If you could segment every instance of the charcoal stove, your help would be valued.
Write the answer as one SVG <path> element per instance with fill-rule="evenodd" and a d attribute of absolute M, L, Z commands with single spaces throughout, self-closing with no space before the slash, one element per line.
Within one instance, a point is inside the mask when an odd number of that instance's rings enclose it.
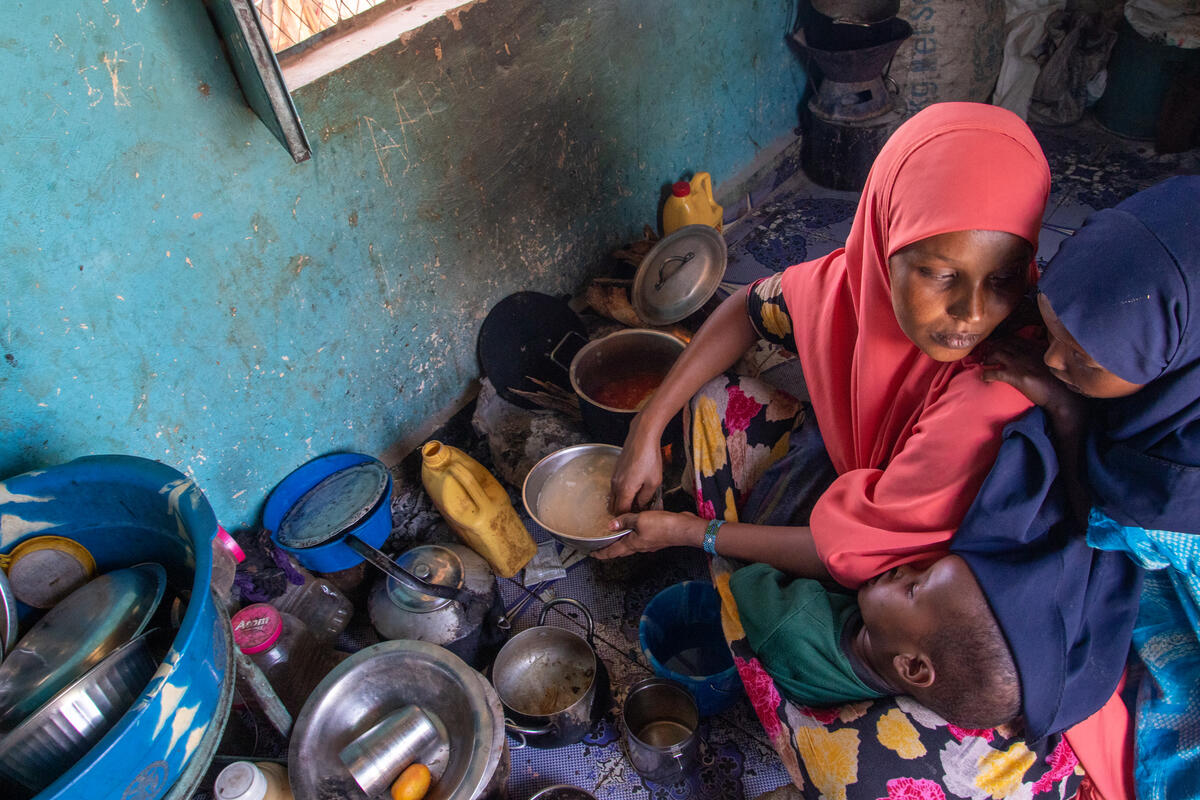
<path fill-rule="evenodd" d="M 813 0 L 813 12 L 792 36 L 809 60 L 810 75 L 814 65 L 820 73 L 819 84 L 807 104 L 807 125 L 802 147 L 802 166 L 810 178 L 824 187 L 846 190 L 861 190 L 872 163 L 883 144 L 903 119 L 894 94 L 887 89 L 886 70 L 895 52 L 912 33 L 910 24 L 896 16 L 900 0 L 859 0 L 855 2 Z"/>

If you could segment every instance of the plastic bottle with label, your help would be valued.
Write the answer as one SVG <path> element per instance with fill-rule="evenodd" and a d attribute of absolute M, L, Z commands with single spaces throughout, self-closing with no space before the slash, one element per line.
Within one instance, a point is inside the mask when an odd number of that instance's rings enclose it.
<path fill-rule="evenodd" d="M 232 619 L 234 642 L 260 668 L 286 708 L 293 716 L 297 716 L 314 688 L 347 654 L 332 649 L 321 644 L 298 618 L 265 603 L 256 603 L 240 610 Z"/>
<path fill-rule="evenodd" d="M 346 629 L 354 612 L 353 603 L 331 582 L 293 563 L 293 567 L 296 574 L 303 579 L 301 583 L 293 583 L 290 575 L 283 594 L 269 601 L 273 606 L 300 619 L 320 642 L 332 646 L 340 633 Z"/>
<path fill-rule="evenodd" d="M 211 587 L 216 599 L 230 614 L 234 605 L 232 590 L 238 564 L 245 560 L 245 553 L 232 537 L 219 525 L 212 543 L 212 564 Z"/>
<path fill-rule="evenodd" d="M 663 234 L 667 236 L 679 228 L 693 224 L 706 224 L 721 232 L 723 221 L 723 208 L 714 200 L 711 176 L 706 172 L 698 172 L 690 182 L 680 181 L 673 184 L 672 193 L 667 199 L 662 212 Z"/>
<path fill-rule="evenodd" d="M 260 762 L 238 761 L 230 764 L 221 771 L 214 782 L 213 793 L 216 800 L 294 800 L 286 768 L 280 764 L 272 762 Z"/>
<path fill-rule="evenodd" d="M 421 476 L 424 487 L 441 514 L 467 545 L 486 559 L 499 576 L 511 578 L 532 559 L 538 548 L 518 516 L 504 488 L 481 464 L 461 450 L 432 439 L 422 447 L 422 462 Z"/>

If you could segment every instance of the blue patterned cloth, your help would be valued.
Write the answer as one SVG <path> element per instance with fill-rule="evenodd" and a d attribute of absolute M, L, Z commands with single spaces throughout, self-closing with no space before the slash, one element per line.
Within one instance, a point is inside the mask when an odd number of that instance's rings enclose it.
<path fill-rule="evenodd" d="M 1138 690 L 1135 736 L 1136 763 L 1134 776 L 1139 800 L 1169 800 L 1200 797 L 1200 535 L 1123 526 L 1094 508 L 1089 519 L 1088 541 L 1096 548 L 1123 551 L 1149 571 L 1145 579 L 1132 643 L 1146 668 L 1146 675 Z"/>

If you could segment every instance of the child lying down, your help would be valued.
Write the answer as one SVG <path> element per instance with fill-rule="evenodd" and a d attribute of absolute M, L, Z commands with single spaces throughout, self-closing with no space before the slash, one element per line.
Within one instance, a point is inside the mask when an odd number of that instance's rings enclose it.
<path fill-rule="evenodd" d="M 1072 519 L 1041 409 L 1034 409 L 1007 426 L 996 462 L 950 545 L 950 553 L 923 567 L 900 566 L 866 581 L 855 595 L 829 590 L 817 581 L 792 578 L 761 563 L 744 567 L 732 575 L 731 586 L 748 642 L 785 696 L 800 705 L 825 706 L 892 695 L 910 695 L 952 724 L 967 728 L 988 728 L 1023 720 L 1027 738 L 1036 739 L 1064 730 L 1096 712 L 1112 695 L 1126 664 L 1142 572 L 1121 554 L 1091 550 Z"/>

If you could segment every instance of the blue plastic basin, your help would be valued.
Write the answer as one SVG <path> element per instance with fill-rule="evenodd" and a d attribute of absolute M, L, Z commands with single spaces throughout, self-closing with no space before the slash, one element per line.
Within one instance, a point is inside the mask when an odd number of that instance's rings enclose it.
<path fill-rule="evenodd" d="M 205 744 L 218 736 L 226 718 L 234 675 L 228 667 L 228 636 L 211 598 L 211 542 L 218 524 L 206 497 L 190 478 L 163 464 L 134 456 L 107 455 L 81 458 L 56 467 L 15 476 L 0 483 L 0 552 L 8 552 L 24 539 L 48 533 L 76 540 L 91 552 L 101 573 L 147 560 L 163 564 L 171 587 L 191 589 L 186 612 L 167 656 L 136 703 L 81 760 L 36 796 L 34 800 L 158 800 L 176 785 L 194 757 L 205 758 Z"/>
<path fill-rule="evenodd" d="M 656 675 L 674 680 L 684 685 L 695 697 L 701 716 L 716 714 L 727 708 L 743 694 L 744 690 L 720 625 L 720 598 L 713 586 L 705 581 L 685 581 L 661 590 L 647 605 L 639 622 L 639 639 L 641 648 Z"/>

